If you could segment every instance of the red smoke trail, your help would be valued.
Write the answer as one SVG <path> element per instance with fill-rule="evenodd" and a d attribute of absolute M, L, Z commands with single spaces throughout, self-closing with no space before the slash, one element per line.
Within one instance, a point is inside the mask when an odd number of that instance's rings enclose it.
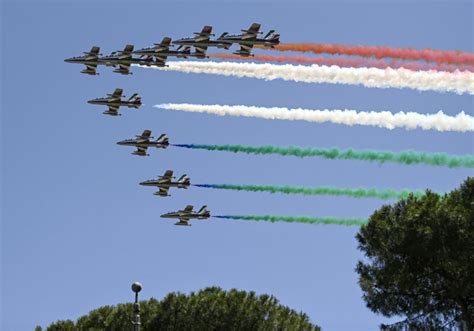
<path fill-rule="evenodd" d="M 389 57 L 404 60 L 423 60 L 429 62 L 457 64 L 462 64 L 474 66 L 474 54 L 472 53 L 457 51 L 444 51 L 427 49 L 419 50 L 404 48 L 381 47 L 373 46 L 352 46 L 333 44 L 317 44 L 294 43 L 290 44 L 283 44 L 277 45 L 274 49 L 281 51 L 287 51 L 310 52 L 317 54 L 325 53 L 330 54 L 346 55 L 366 57 L 384 58 Z M 254 47 L 262 48 L 261 44 Z"/>
<path fill-rule="evenodd" d="M 469 71 L 474 72 L 474 66 L 443 64 L 432 64 L 408 62 L 396 61 L 389 61 L 370 59 L 359 59 L 337 58 L 318 58 L 303 56 L 283 56 L 261 55 L 256 55 L 252 57 L 242 57 L 238 55 L 226 54 L 210 54 L 209 57 L 214 58 L 236 60 L 246 60 L 264 62 L 295 63 L 300 64 L 314 64 L 332 66 L 330 65 L 335 65 L 339 67 L 353 67 L 357 68 L 362 67 L 373 67 L 383 69 L 388 67 L 393 68 L 404 68 L 415 71 L 424 71 L 431 70 L 453 72 L 457 70 L 462 71 Z"/>

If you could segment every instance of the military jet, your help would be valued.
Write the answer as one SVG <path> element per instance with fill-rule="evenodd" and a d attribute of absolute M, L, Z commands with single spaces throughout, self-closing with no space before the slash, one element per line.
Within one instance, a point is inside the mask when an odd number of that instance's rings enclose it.
<path fill-rule="evenodd" d="M 204 26 L 201 32 L 195 32 L 195 37 L 184 38 L 171 42 L 175 45 L 179 45 L 179 49 L 184 46 L 191 46 L 195 47 L 196 51 L 194 56 L 200 58 L 206 58 L 206 52 L 208 47 L 215 47 L 228 49 L 232 46 L 232 42 L 223 41 L 219 40 L 210 40 L 210 37 L 213 36 L 212 31 L 212 26 Z"/>
<path fill-rule="evenodd" d="M 163 176 L 158 176 L 158 178 L 145 181 L 139 183 L 140 185 L 147 186 L 155 186 L 159 187 L 159 191 L 155 192 L 154 195 L 165 197 L 169 196 L 168 191 L 170 187 L 174 187 L 187 189 L 190 185 L 190 178 L 186 175 L 182 175 L 177 181 L 173 181 L 174 177 L 173 176 L 173 170 L 167 170 Z"/>
<path fill-rule="evenodd" d="M 107 94 L 107 97 L 103 98 L 98 98 L 87 101 L 89 102 L 87 103 L 99 105 L 104 105 L 108 106 L 108 110 L 102 113 L 104 114 L 114 116 L 122 116 L 118 111 L 120 106 L 125 106 L 129 108 L 134 108 L 138 109 L 141 105 L 141 97 L 135 92 L 127 101 L 121 98 L 126 96 L 123 95 L 123 89 L 118 88 L 111 94 Z"/>
<path fill-rule="evenodd" d="M 81 73 L 91 75 L 98 75 L 97 71 L 96 73 L 97 66 L 99 63 L 98 58 L 99 60 L 99 55 L 100 47 L 94 46 L 93 46 L 89 52 L 84 52 L 83 56 L 74 57 L 65 59 L 64 61 L 68 63 L 76 63 L 85 65 L 86 67 L 85 69 L 81 71 Z"/>
<path fill-rule="evenodd" d="M 111 54 L 100 58 L 98 60 L 100 64 L 104 64 L 108 66 L 112 66 L 116 68 L 113 72 L 125 75 L 133 74 L 130 71 L 131 64 L 135 64 L 149 66 L 165 66 L 164 62 L 157 59 L 149 58 L 145 59 L 141 59 L 133 58 L 133 53 L 134 45 L 126 45 L 124 49 L 125 50 L 112 52 Z"/>
<path fill-rule="evenodd" d="M 123 51 L 116 51 L 106 56 L 99 58 L 99 61 L 105 64 L 105 65 L 112 66 L 116 68 L 113 72 L 118 73 L 125 75 L 131 74 L 130 70 L 130 66 L 133 61 L 132 54 L 134 47 L 133 45 L 126 45 Z"/>
<path fill-rule="evenodd" d="M 279 39 L 280 35 L 274 32 L 276 30 L 271 30 L 262 38 L 258 38 L 257 35 L 263 33 L 259 31 L 261 25 L 257 23 L 253 23 L 248 30 L 241 30 L 244 34 L 234 35 L 230 35 L 226 32 L 221 36 L 217 40 L 217 41 L 229 43 L 236 43 L 240 45 L 240 50 L 234 52 L 233 54 L 244 56 L 252 56 L 251 51 L 254 45 L 261 45 L 273 48 L 280 43 Z"/>
<path fill-rule="evenodd" d="M 146 153 L 148 147 L 164 148 L 163 149 L 167 148 L 169 144 L 169 140 L 166 134 L 162 134 L 157 140 L 150 140 L 155 138 L 151 136 L 151 130 L 144 130 L 141 135 L 136 135 L 136 139 L 128 139 L 117 142 L 118 145 L 133 146 L 137 148 L 137 150 L 131 153 L 134 155 L 143 156 L 150 156 Z"/>
<path fill-rule="evenodd" d="M 161 215 L 162 218 L 166 218 L 179 219 L 179 221 L 174 225 L 191 226 L 188 222 L 192 219 L 196 219 L 200 220 L 207 219 L 211 216 L 209 211 L 207 210 L 207 206 L 203 206 L 199 211 L 193 211 L 193 205 L 188 205 L 182 210 L 176 212 L 172 212 Z"/>
<path fill-rule="evenodd" d="M 191 51 L 191 47 L 186 47 L 183 51 L 174 50 L 170 50 L 171 38 L 165 36 L 161 43 L 154 43 L 155 46 L 141 49 L 134 51 L 133 50 L 133 54 L 141 55 L 141 58 L 152 59 L 153 57 L 159 62 L 165 63 L 168 56 L 172 56 L 186 58 L 189 56 L 192 56 Z"/>

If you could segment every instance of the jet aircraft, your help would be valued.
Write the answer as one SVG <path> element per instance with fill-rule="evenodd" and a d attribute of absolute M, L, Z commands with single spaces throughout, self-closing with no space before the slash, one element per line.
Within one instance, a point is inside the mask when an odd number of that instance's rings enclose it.
<path fill-rule="evenodd" d="M 171 38 L 165 36 L 161 43 L 154 43 L 155 46 L 141 49 L 132 52 L 135 54 L 139 55 L 143 58 L 147 59 L 147 60 L 155 58 L 159 62 L 165 63 L 168 56 L 174 56 L 180 58 L 186 58 L 189 56 L 196 56 L 195 54 L 191 54 L 191 47 L 189 46 L 185 47 L 182 51 L 176 50 L 170 50 Z"/>
<path fill-rule="evenodd" d="M 280 43 L 279 39 L 280 35 L 274 32 L 276 30 L 271 30 L 262 38 L 257 38 L 258 34 L 261 34 L 260 29 L 261 24 L 257 23 L 253 23 L 247 30 L 241 30 L 244 34 L 234 35 L 230 35 L 226 32 L 220 37 L 216 40 L 219 41 L 229 43 L 236 43 L 240 45 L 240 50 L 234 52 L 233 54 L 244 56 L 252 56 L 251 51 L 254 45 L 261 45 L 273 48 Z"/>
<path fill-rule="evenodd" d="M 126 75 L 131 74 L 129 70 L 133 59 L 132 54 L 134 47 L 133 45 L 126 45 L 123 51 L 117 51 L 113 52 L 109 55 L 99 58 L 99 61 L 103 62 L 105 65 L 112 66 L 116 68 L 114 72 Z"/>
<path fill-rule="evenodd" d="M 201 58 L 206 58 L 206 52 L 208 47 L 215 47 L 228 49 L 232 46 L 232 42 L 223 41 L 217 40 L 210 40 L 210 37 L 213 36 L 212 31 L 212 26 L 204 26 L 201 32 L 195 32 L 193 37 L 184 38 L 171 42 L 175 45 L 179 45 L 179 49 L 184 46 L 191 46 L 195 47 L 196 51 L 194 56 Z"/>
<path fill-rule="evenodd" d="M 100 105 L 104 105 L 108 106 L 108 110 L 102 113 L 104 114 L 114 116 L 122 116 L 118 111 L 120 106 L 125 106 L 129 108 L 134 108 L 138 109 L 141 105 L 141 98 L 136 92 L 127 100 L 121 98 L 126 96 L 123 95 L 123 89 L 118 88 L 111 94 L 107 94 L 107 97 L 93 99 L 88 101 L 88 103 L 93 104 Z"/>
<path fill-rule="evenodd" d="M 136 64 L 148 66 L 165 66 L 165 62 L 158 60 L 160 59 L 154 60 L 153 58 L 141 59 L 134 58 L 132 57 L 134 46 L 132 45 L 126 45 L 124 49 L 125 50 L 112 52 L 111 54 L 100 58 L 98 60 L 100 64 L 104 64 L 108 66 L 112 66 L 116 68 L 113 72 L 125 75 L 133 74 L 130 71 L 131 64 Z"/>
<path fill-rule="evenodd" d="M 166 134 L 162 134 L 157 140 L 150 140 L 155 138 L 151 136 L 151 130 L 144 130 L 141 135 L 136 135 L 136 138 L 132 139 L 128 139 L 117 142 L 118 145 L 133 146 L 137 148 L 137 150 L 131 153 L 134 155 L 143 156 L 150 156 L 146 153 L 148 147 L 164 148 L 163 149 L 167 148 L 169 144 L 169 140 Z"/>
<path fill-rule="evenodd" d="M 190 178 L 186 175 L 182 175 L 177 181 L 173 181 L 174 177 L 173 176 L 173 170 L 167 170 L 163 176 L 158 176 L 158 178 L 145 181 L 139 183 L 140 185 L 147 186 L 155 186 L 159 187 L 159 191 L 155 192 L 154 195 L 165 197 L 169 196 L 168 191 L 170 187 L 174 187 L 187 189 L 190 184 Z"/>
<path fill-rule="evenodd" d="M 99 75 L 96 71 L 99 60 L 98 62 L 99 57 L 100 47 L 94 46 L 93 46 L 89 52 L 85 52 L 84 51 L 83 56 L 74 57 L 65 59 L 64 61 L 68 63 L 76 63 L 85 65 L 86 67 L 85 69 L 81 71 L 81 73 L 91 75 Z"/>
<path fill-rule="evenodd" d="M 191 226 L 188 222 L 192 219 L 202 220 L 207 219 L 211 216 L 209 211 L 207 210 L 207 206 L 203 206 L 199 211 L 193 211 L 193 206 L 188 204 L 183 210 L 179 210 L 175 212 L 172 212 L 161 215 L 162 218 L 167 218 L 176 219 L 180 220 L 174 225 Z"/>

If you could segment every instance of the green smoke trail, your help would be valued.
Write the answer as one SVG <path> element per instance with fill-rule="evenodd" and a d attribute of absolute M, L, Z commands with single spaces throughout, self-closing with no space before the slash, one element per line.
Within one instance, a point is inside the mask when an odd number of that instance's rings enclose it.
<path fill-rule="evenodd" d="M 196 184 L 192 186 L 217 189 L 234 190 L 240 191 L 261 192 L 292 194 L 315 195 L 324 195 L 347 196 L 355 198 L 367 198 L 390 199 L 396 199 L 407 198 L 411 193 L 416 197 L 420 197 L 424 195 L 424 191 L 417 191 L 401 190 L 403 191 L 370 189 L 358 188 L 353 189 L 351 188 L 319 187 L 310 188 L 306 187 L 282 186 L 260 185 L 245 185 L 223 184 Z"/>
<path fill-rule="evenodd" d="M 411 151 L 394 152 L 384 151 L 358 150 L 349 149 L 345 150 L 341 150 L 336 148 L 302 148 L 294 146 L 285 147 L 265 146 L 256 147 L 252 146 L 236 145 L 217 145 L 195 144 L 175 144 L 174 146 L 195 149 L 201 149 L 213 151 L 224 151 L 237 153 L 258 154 L 276 154 L 284 156 L 309 157 L 313 157 L 317 156 L 330 159 L 343 159 L 360 160 L 384 163 L 385 162 L 393 162 L 407 165 L 418 164 L 426 164 L 434 166 L 446 166 L 452 168 L 459 167 L 474 168 L 474 155 L 453 155 L 442 153 L 430 153 Z"/>
<path fill-rule="evenodd" d="M 286 216 L 264 215 L 222 215 L 217 216 L 212 216 L 216 218 L 237 220 L 256 221 L 281 222 L 297 223 L 314 224 L 327 224 L 350 226 L 354 225 L 358 226 L 363 225 L 367 223 L 367 219 L 351 218 L 320 217 L 292 216 Z"/>

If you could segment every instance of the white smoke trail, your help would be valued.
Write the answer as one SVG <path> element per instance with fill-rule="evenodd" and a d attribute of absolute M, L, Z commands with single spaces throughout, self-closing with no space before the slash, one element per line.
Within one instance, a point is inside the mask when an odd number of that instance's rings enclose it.
<path fill-rule="evenodd" d="M 345 84 L 362 85 L 366 87 L 383 88 L 409 88 L 424 91 L 454 92 L 460 94 L 466 93 L 474 94 L 474 73 L 468 72 L 456 72 L 414 71 L 402 68 L 393 69 L 389 68 L 384 69 L 372 68 L 343 68 L 335 66 L 324 66 L 314 65 L 308 66 L 288 64 L 284 65 L 229 62 L 193 61 L 167 62 L 168 67 L 142 67 L 168 71 L 175 71 L 187 73 L 201 73 L 240 77 L 248 77 L 267 80 L 281 79 L 290 81 L 312 83 L 322 83 Z"/>
<path fill-rule="evenodd" d="M 388 129 L 400 128 L 411 129 L 420 128 L 424 130 L 451 131 L 463 132 L 470 131 L 474 131 L 474 117 L 468 115 L 462 112 L 453 117 L 445 114 L 441 111 L 435 114 L 423 114 L 412 112 L 399 112 L 394 114 L 388 111 L 378 112 L 370 112 L 351 110 L 330 110 L 292 109 L 276 107 L 268 108 L 263 107 L 247 106 L 212 105 L 190 104 L 185 103 L 181 104 L 169 103 L 167 104 L 154 105 L 158 108 L 189 112 L 208 113 L 222 116 L 227 115 L 236 116 L 253 117 L 267 119 L 292 120 L 299 120 L 318 123 L 327 122 L 346 125 L 350 126 L 355 125 L 360 125 L 375 126 Z"/>

